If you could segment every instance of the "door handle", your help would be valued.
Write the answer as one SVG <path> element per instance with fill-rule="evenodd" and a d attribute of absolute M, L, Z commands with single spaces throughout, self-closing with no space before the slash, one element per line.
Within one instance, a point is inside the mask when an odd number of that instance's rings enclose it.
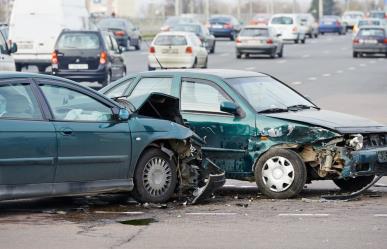
<path fill-rule="evenodd" d="M 61 135 L 66 136 L 72 135 L 73 134 L 73 130 L 69 128 L 64 128 L 60 129 L 60 131 Z"/>

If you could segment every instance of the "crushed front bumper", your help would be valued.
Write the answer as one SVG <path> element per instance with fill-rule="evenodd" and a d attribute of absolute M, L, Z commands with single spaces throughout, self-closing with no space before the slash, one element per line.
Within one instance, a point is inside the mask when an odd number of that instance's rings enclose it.
<path fill-rule="evenodd" d="M 387 147 L 383 147 L 381 148 L 369 149 L 365 150 L 353 151 L 347 156 L 345 166 L 342 172 L 342 178 L 352 177 L 372 175 L 378 175 L 387 176 Z"/>

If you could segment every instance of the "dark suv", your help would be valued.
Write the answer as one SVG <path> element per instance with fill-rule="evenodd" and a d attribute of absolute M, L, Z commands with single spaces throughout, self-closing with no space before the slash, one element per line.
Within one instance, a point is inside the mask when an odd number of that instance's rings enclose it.
<path fill-rule="evenodd" d="M 102 31 L 77 31 L 63 30 L 57 40 L 55 45 L 55 49 L 51 56 L 52 70 L 52 74 L 80 82 L 85 81 L 97 81 L 105 86 L 113 80 L 116 80 L 126 75 L 126 68 L 119 48 L 112 34 Z"/>

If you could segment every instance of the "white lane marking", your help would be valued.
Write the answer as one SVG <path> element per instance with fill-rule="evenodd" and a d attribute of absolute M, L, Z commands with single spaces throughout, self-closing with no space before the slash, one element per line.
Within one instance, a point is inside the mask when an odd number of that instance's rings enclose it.
<path fill-rule="evenodd" d="M 147 52 L 141 52 L 141 55 L 147 55 L 149 53 Z"/>
<path fill-rule="evenodd" d="M 321 76 L 325 77 L 330 77 L 332 75 L 330 73 L 326 73 Z"/>
<path fill-rule="evenodd" d="M 360 67 L 366 67 L 367 65 L 363 63 L 359 64 Z"/>
<path fill-rule="evenodd" d="M 277 61 L 278 64 L 282 64 L 288 62 L 285 60 L 281 60 Z"/>
<path fill-rule="evenodd" d="M 220 54 L 220 56 L 225 57 L 230 55 L 230 53 L 224 53 Z"/>
<path fill-rule="evenodd" d="M 349 68 L 347 69 L 352 71 L 356 69 L 355 67 L 347 67 Z"/>
<path fill-rule="evenodd" d="M 254 70 L 256 68 L 254 67 L 246 67 L 245 70 Z"/>
<path fill-rule="evenodd" d="M 317 80 L 317 77 L 310 77 L 307 79 L 313 81 Z"/>
<path fill-rule="evenodd" d="M 309 58 L 311 56 L 308 54 L 306 54 L 301 57 L 303 58 Z"/>
<path fill-rule="evenodd" d="M 199 215 L 208 216 L 230 216 L 239 214 L 237 213 L 213 213 L 207 212 L 209 213 L 205 212 L 196 212 L 191 213 L 186 213 L 186 215 L 196 215 L 201 216 Z"/>
<path fill-rule="evenodd" d="M 319 214 L 303 213 L 282 213 L 278 214 L 278 216 L 283 217 L 293 217 L 291 216 L 296 217 L 327 217 L 330 215 L 328 214 Z"/>
<path fill-rule="evenodd" d="M 144 212 L 122 212 L 106 211 L 96 211 L 93 213 L 100 214 L 120 214 L 135 215 L 144 214 Z"/>
<path fill-rule="evenodd" d="M 373 60 L 372 60 L 368 62 L 371 64 L 375 64 L 377 62 Z"/>
<path fill-rule="evenodd" d="M 374 217 L 387 217 L 387 214 L 374 214 Z"/>
<path fill-rule="evenodd" d="M 343 70 L 338 70 L 335 72 L 339 74 L 343 73 Z"/>
<path fill-rule="evenodd" d="M 296 82 L 292 82 L 291 84 L 296 85 L 301 85 L 303 83 L 299 81 L 294 81 Z"/>

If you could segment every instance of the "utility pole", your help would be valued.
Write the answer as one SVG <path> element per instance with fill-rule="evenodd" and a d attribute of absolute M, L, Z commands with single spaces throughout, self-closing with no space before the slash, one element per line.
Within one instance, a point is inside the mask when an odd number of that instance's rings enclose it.
<path fill-rule="evenodd" d="M 175 9 L 175 16 L 179 16 L 180 14 L 180 0 L 175 0 L 175 7 L 174 5 Z"/>
<path fill-rule="evenodd" d="M 253 0 L 249 0 L 249 13 L 251 19 L 253 16 Z"/>
<path fill-rule="evenodd" d="M 293 13 L 296 13 L 297 12 L 296 7 L 296 0 L 293 0 L 293 9 L 292 7 Z"/>
<path fill-rule="evenodd" d="M 321 20 L 324 14 L 323 7 L 323 0 L 319 0 L 319 8 L 318 6 L 319 12 L 318 11 L 319 15 L 317 16 L 319 16 L 319 20 Z"/>
<path fill-rule="evenodd" d="M 241 0 L 238 0 L 237 5 L 237 17 L 239 21 L 241 18 Z"/>

